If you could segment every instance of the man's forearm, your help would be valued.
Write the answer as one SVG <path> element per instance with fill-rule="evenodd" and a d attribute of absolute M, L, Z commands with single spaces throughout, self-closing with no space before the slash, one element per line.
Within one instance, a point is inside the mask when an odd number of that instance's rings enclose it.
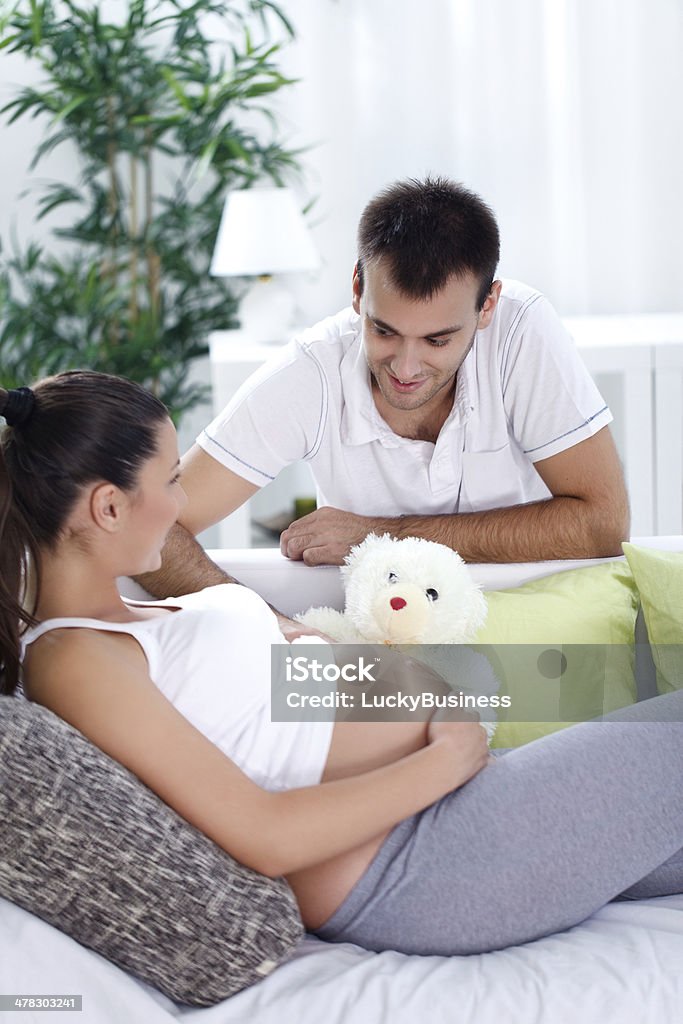
<path fill-rule="evenodd" d="M 155 597 L 160 598 L 192 593 L 211 586 L 227 583 L 239 584 L 240 583 L 212 561 L 198 542 L 184 527 L 177 524 L 172 528 L 162 553 L 162 567 L 154 572 L 135 577 L 137 582 Z M 273 612 L 277 615 L 280 628 L 287 639 L 303 634 L 317 632 L 306 629 L 271 605 Z"/>
<path fill-rule="evenodd" d="M 203 548 L 185 528 L 177 523 L 170 532 L 162 552 L 162 567 L 158 570 L 135 577 L 137 581 L 150 593 L 156 597 L 161 598 L 196 592 L 206 587 L 229 582 L 237 582 L 210 559 Z"/>
<path fill-rule="evenodd" d="M 376 532 L 388 532 L 395 537 L 417 536 L 453 547 L 467 562 L 525 562 L 543 560 L 600 557 L 621 554 L 621 541 L 628 538 L 628 510 L 615 512 L 590 505 L 582 499 L 560 496 L 547 500 L 508 508 L 453 515 L 423 516 L 410 515 L 377 520 Z"/>

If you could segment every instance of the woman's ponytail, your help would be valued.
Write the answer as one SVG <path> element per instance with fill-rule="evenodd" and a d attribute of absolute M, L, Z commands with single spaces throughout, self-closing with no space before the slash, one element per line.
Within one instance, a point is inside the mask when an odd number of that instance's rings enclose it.
<path fill-rule="evenodd" d="M 33 390 L 28 387 L 22 387 L 15 389 L 7 390 L 0 388 L 0 413 L 5 419 L 8 426 L 21 427 L 29 420 L 35 407 L 35 396 Z"/>
<path fill-rule="evenodd" d="M 33 613 L 22 606 L 29 574 L 29 565 L 35 554 L 35 543 L 14 501 L 14 491 L 4 456 L 4 446 L 0 444 L 0 694 L 14 694 L 19 681 L 21 633 L 23 628 L 35 623 Z M 19 426 L 29 418 L 34 404 L 32 392 L 27 388 L 8 392 L 0 388 L 0 415 L 5 417 L 8 425 Z"/>

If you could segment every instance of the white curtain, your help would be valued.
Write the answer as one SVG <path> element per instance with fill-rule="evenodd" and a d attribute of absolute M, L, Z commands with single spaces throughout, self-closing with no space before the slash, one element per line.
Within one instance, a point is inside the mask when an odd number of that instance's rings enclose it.
<path fill-rule="evenodd" d="M 502 274 L 522 279 L 546 292 L 562 314 L 683 310 L 683 256 L 680 243 L 683 226 L 683 2 L 673 0 L 285 0 L 299 37 L 286 54 L 287 71 L 302 80 L 281 103 L 282 124 L 293 142 L 313 146 L 305 158 L 307 177 L 302 192 L 319 197 L 311 218 L 326 265 L 316 279 L 298 284 L 300 300 L 307 321 L 331 312 L 348 302 L 357 219 L 367 198 L 391 180 L 433 172 L 455 177 L 481 193 L 497 211 L 503 238 Z"/>

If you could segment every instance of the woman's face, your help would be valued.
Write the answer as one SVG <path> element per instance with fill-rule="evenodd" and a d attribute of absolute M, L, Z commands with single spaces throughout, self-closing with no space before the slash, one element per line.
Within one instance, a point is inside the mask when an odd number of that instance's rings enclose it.
<path fill-rule="evenodd" d="M 175 428 L 170 420 L 165 420 L 158 428 L 158 451 L 144 463 L 140 472 L 136 489 L 132 492 L 126 533 L 127 554 L 136 567 L 129 570 L 129 574 L 153 571 L 161 566 L 161 552 L 169 532 L 187 501 L 185 493 L 180 485 L 178 447 Z"/>

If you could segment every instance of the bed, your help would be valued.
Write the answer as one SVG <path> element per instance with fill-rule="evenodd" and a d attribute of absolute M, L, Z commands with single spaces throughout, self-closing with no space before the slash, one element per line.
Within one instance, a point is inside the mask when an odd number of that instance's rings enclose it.
<path fill-rule="evenodd" d="M 421 1019 L 452 1024 L 530 1024 L 534 1021 L 565 1024 L 677 1024 L 683 1020 L 683 895 L 636 902 L 612 902 L 587 921 L 563 933 L 522 946 L 477 956 L 445 958 L 369 953 L 350 945 L 330 945 L 307 935 L 292 957 L 264 980 L 209 1008 L 197 1009 L 178 1005 L 19 907 L 0 898 L 0 994 L 82 994 L 83 1012 L 64 1011 L 64 1020 L 109 1024 L 132 1022 L 167 1024 L 175 1019 L 210 1024 L 290 1024 L 383 1021 L 402 1024 Z M 313 569 L 282 559 L 277 551 L 212 552 L 241 579 L 289 613 L 316 604 L 341 605 L 342 594 L 337 571 L 330 568 Z M 487 590 L 501 589 L 589 563 L 550 562 L 525 565 L 476 566 L 474 573 Z M 639 538 L 638 544 L 673 551 L 683 550 L 683 537 Z M 42 1011 L 26 1010 L 20 1020 L 42 1022 L 45 1018 Z M 640 673 L 651 671 L 641 660 Z M 132 597 L 136 588 L 126 583 Z"/>

